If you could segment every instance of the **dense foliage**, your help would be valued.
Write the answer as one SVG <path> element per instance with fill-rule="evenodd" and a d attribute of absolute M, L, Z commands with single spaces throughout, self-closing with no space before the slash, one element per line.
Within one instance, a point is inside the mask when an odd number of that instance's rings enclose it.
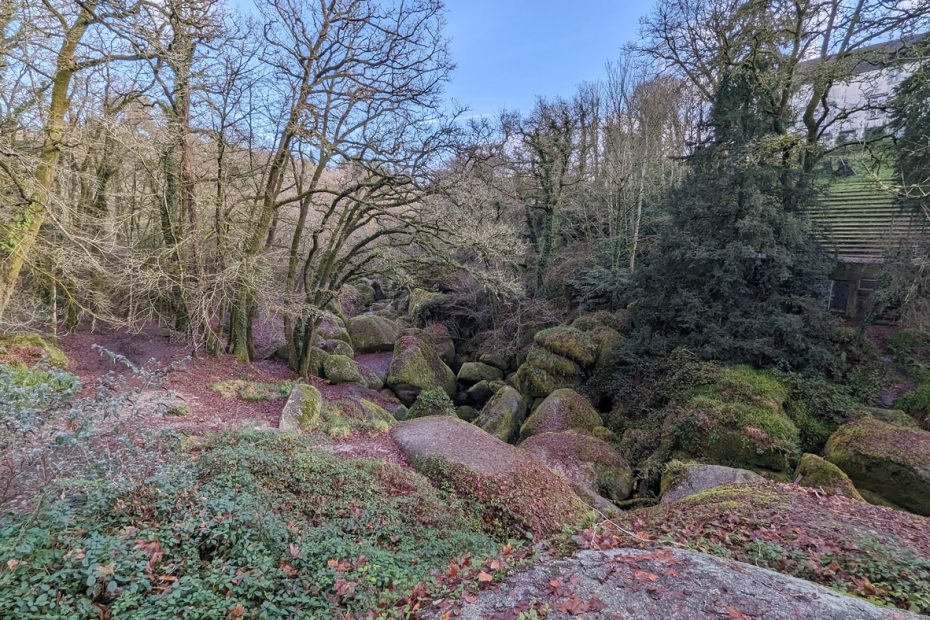
<path fill-rule="evenodd" d="M 7 515 L 0 527 L 0 556 L 7 562 L 0 570 L 0 609 L 4 617 L 95 618 L 106 611 L 121 618 L 262 616 L 285 617 L 326 616 L 338 612 L 359 615 L 372 608 L 388 614 L 414 587 L 465 554 L 486 555 L 496 547 L 456 501 L 437 492 L 423 478 L 382 462 L 338 459 L 308 449 L 305 443 L 291 436 L 249 433 L 221 436 L 180 459 L 160 475 L 140 485 L 121 488 L 105 485 L 79 486 L 80 495 L 44 506 L 36 515 Z"/>

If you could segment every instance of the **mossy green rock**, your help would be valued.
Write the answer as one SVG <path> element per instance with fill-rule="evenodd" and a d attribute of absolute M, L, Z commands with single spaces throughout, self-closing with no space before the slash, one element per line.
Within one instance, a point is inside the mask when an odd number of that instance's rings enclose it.
<path fill-rule="evenodd" d="M 330 313 L 326 313 L 317 329 L 316 334 L 320 341 L 331 340 L 342 340 L 351 347 L 353 345 L 351 337 L 344 325 L 344 321 L 339 317 Z"/>
<path fill-rule="evenodd" d="M 695 458 L 738 467 L 760 468 L 787 472 L 799 446 L 799 431 L 783 409 L 788 393 L 781 383 L 766 374 L 745 366 L 721 368 L 714 383 L 696 388 L 683 403 L 674 405 L 666 412 L 663 436 L 674 444 L 678 451 Z"/>
<path fill-rule="evenodd" d="M 467 405 L 464 405 L 456 407 L 456 415 L 461 419 L 468 422 L 472 422 L 478 417 L 479 411 L 473 407 Z"/>
<path fill-rule="evenodd" d="M 763 480 L 762 476 L 750 471 L 718 465 L 698 463 L 685 463 L 678 461 L 672 461 L 667 463 L 662 475 L 660 487 L 661 503 L 669 503 L 679 501 L 692 495 L 725 485 L 754 483 Z"/>
<path fill-rule="evenodd" d="M 537 345 L 533 345 L 530 349 L 525 360 L 525 364 L 544 370 L 551 376 L 573 379 L 580 378 L 582 374 L 582 370 L 578 364 L 570 359 L 557 354 Z"/>
<path fill-rule="evenodd" d="M 543 433 L 535 435 L 523 442 L 519 446 L 574 483 L 581 496 L 594 499 L 594 505 L 599 508 L 609 507 L 598 501 L 598 496 L 614 502 L 628 498 L 632 490 L 633 473 L 625 458 L 611 445 L 589 434 L 576 431 L 565 431 L 556 433 Z"/>
<path fill-rule="evenodd" d="M 816 455 L 810 453 L 802 455 L 795 471 L 795 483 L 804 486 L 819 489 L 829 495 L 840 495 L 854 499 L 863 499 L 848 476 L 836 465 Z"/>
<path fill-rule="evenodd" d="M 894 425 L 915 428 L 919 428 L 920 426 L 917 420 L 904 411 L 897 409 L 889 409 L 870 407 L 862 407 L 846 412 L 846 421 L 850 422 L 866 418 L 873 418 Z"/>
<path fill-rule="evenodd" d="M 366 383 L 356 363 L 352 358 L 342 355 L 330 355 L 324 360 L 323 365 L 324 374 L 327 379 L 334 383 L 357 383 L 362 384 Z"/>
<path fill-rule="evenodd" d="M 888 499 L 891 503 L 921 515 L 930 515 L 930 433 L 917 429 L 893 425 L 871 418 L 865 418 L 840 427 L 831 437 L 824 450 L 824 457 L 848 475 L 857 488 L 870 491 Z"/>
<path fill-rule="evenodd" d="M 525 417 L 527 405 L 520 393 L 515 389 L 509 386 L 504 386 L 496 392 L 480 412 L 474 423 L 487 432 L 503 441 L 509 441 L 514 435 Z"/>
<path fill-rule="evenodd" d="M 352 346 L 347 341 L 336 339 L 328 339 L 320 342 L 319 345 L 325 352 L 331 355 L 337 355 L 352 358 L 356 357 Z"/>
<path fill-rule="evenodd" d="M 314 346 L 310 348 L 309 363 L 309 373 L 319 377 L 324 377 L 324 361 L 331 355 L 318 346 Z M 285 361 L 286 359 L 286 352 L 285 354 Z"/>
<path fill-rule="evenodd" d="M 421 417 L 434 416 L 458 416 L 454 405 L 448 394 L 441 388 L 431 388 L 433 389 L 424 390 L 419 393 L 414 402 L 407 412 L 406 419 L 413 419 Z"/>
<path fill-rule="evenodd" d="M 408 308 L 408 317 L 415 322 L 422 325 L 429 319 L 432 312 L 446 301 L 447 297 L 444 293 L 429 291 L 424 289 L 416 288 L 410 294 Z"/>
<path fill-rule="evenodd" d="M 406 330 L 396 341 L 386 383 L 398 396 L 405 405 L 411 405 L 421 391 L 436 388 L 443 388 L 450 397 L 456 393 L 457 383 L 455 374 L 440 358 L 432 341 L 421 330 Z"/>
<path fill-rule="evenodd" d="M 529 398 L 544 398 L 556 390 L 564 388 L 574 388 L 580 386 L 580 377 L 575 376 L 569 377 L 552 374 L 529 363 L 523 363 L 518 369 L 513 378 L 513 384 L 523 395 Z"/>
<path fill-rule="evenodd" d="M 499 381 L 481 381 L 467 389 L 465 393 L 467 401 L 473 406 L 479 409 L 483 407 L 490 399 L 504 384 Z"/>
<path fill-rule="evenodd" d="M 479 358 L 479 362 L 493 366 L 505 372 L 511 368 L 512 361 L 510 355 L 491 353 L 482 353 Z"/>
<path fill-rule="evenodd" d="M 478 383 L 482 381 L 495 381 L 503 379 L 503 373 L 500 369 L 490 365 L 479 362 L 465 362 L 460 368 L 457 378 L 459 383 L 466 386 L 470 386 Z"/>
<path fill-rule="evenodd" d="M 313 386 L 306 384 L 299 384 L 294 386 L 288 399 L 284 406 L 279 420 L 278 429 L 285 431 L 311 431 L 319 427 L 321 421 L 324 405 L 324 401 L 320 392 Z"/>
<path fill-rule="evenodd" d="M 379 352 L 393 351 L 394 344 L 400 333 L 400 328 L 397 323 L 387 318 L 372 314 L 362 314 L 349 319 L 348 331 L 356 351 L 360 353 Z"/>
<path fill-rule="evenodd" d="M 558 326 L 537 332 L 534 337 L 534 342 L 539 346 L 551 352 L 574 361 L 583 366 L 590 366 L 595 362 L 597 354 L 597 347 L 590 335 L 575 328 L 564 326 Z"/>
<path fill-rule="evenodd" d="M 58 346 L 55 338 L 47 338 L 35 333 L 21 333 L 0 337 L 0 361 L 15 362 L 24 362 L 29 365 L 43 360 L 50 365 L 63 369 L 68 368 L 69 360 L 67 356 Z"/>
<path fill-rule="evenodd" d="M 520 438 L 525 439 L 535 434 L 547 432 L 549 433 L 576 430 L 592 432 L 597 428 L 603 426 L 603 421 L 600 415 L 585 397 L 570 389 L 558 389 L 544 399 L 520 428 Z"/>

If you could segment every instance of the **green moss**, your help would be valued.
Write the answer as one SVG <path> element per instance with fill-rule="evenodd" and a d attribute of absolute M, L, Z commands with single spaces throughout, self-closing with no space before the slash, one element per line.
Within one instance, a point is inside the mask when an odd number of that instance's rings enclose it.
<path fill-rule="evenodd" d="M 524 363 L 518 369 L 514 378 L 514 385 L 521 393 L 530 398 L 540 398 L 546 396 L 560 387 L 568 387 L 563 382 L 546 371 L 529 364 Z"/>
<path fill-rule="evenodd" d="M 590 366 L 596 361 L 597 349 L 590 335 L 572 327 L 558 326 L 537 332 L 534 337 L 535 343 L 551 352 L 573 360 L 583 366 Z"/>
<path fill-rule="evenodd" d="M 475 425 L 503 441 L 509 441 L 514 435 L 526 413 L 526 404 L 517 390 L 509 386 L 505 386 L 496 392 L 481 411 L 475 421 Z"/>
<path fill-rule="evenodd" d="M 316 388 L 307 384 L 301 384 L 297 387 L 302 391 L 302 396 L 298 424 L 302 430 L 310 431 L 315 430 L 320 427 L 320 422 L 323 414 L 324 402 L 321 394 Z"/>
<path fill-rule="evenodd" d="M 843 426 L 829 439 L 824 451 L 825 457 L 845 472 L 860 490 L 868 490 L 883 496 L 895 504 L 918 514 L 930 515 L 930 433 L 916 429 L 892 425 L 872 418 L 864 418 Z"/>
<path fill-rule="evenodd" d="M 926 382 L 918 385 L 915 389 L 901 397 L 895 402 L 895 406 L 909 414 L 920 417 L 924 417 L 930 415 L 930 382 Z"/>
<path fill-rule="evenodd" d="M 238 398 L 245 401 L 256 402 L 274 400 L 288 396 L 295 384 L 291 381 L 284 381 L 280 383 L 264 383 L 245 380 L 229 380 L 215 383 L 210 387 L 224 398 Z"/>
<path fill-rule="evenodd" d="M 851 480 L 839 467 L 814 454 L 805 454 L 800 458 L 795 474 L 796 483 L 807 487 L 817 488 L 830 495 L 836 494 L 855 499 L 862 499 Z"/>
<path fill-rule="evenodd" d="M 603 426 L 603 420 L 587 399 L 571 389 L 559 389 L 548 396 L 533 412 L 523 424 L 520 430 L 520 438 L 525 439 L 537 433 L 550 432 L 560 432 L 573 429 L 591 432 L 596 428 Z"/>
<path fill-rule="evenodd" d="M 930 333 L 918 330 L 900 330 L 886 339 L 885 344 L 886 349 L 891 353 L 895 361 L 908 375 L 913 380 L 919 382 L 930 382 Z"/>
<path fill-rule="evenodd" d="M 576 377 L 581 375 L 581 369 L 578 364 L 571 360 L 551 352 L 535 344 L 528 352 L 525 363 L 536 368 L 544 370 L 551 376 Z"/>
<path fill-rule="evenodd" d="M 65 370 L 70 363 L 68 357 L 58 346 L 54 339 L 46 338 L 34 333 L 21 333 L 0 337 L 0 360 L 10 362 L 25 362 L 32 358 L 36 361 L 44 360 L 48 364 Z"/>
<path fill-rule="evenodd" d="M 324 360 L 323 367 L 325 377 L 333 383 L 357 383 L 361 384 L 365 383 L 356 363 L 352 358 L 344 355 L 330 355 Z"/>
<path fill-rule="evenodd" d="M 411 419 L 429 416 L 456 416 L 456 410 L 454 405 L 448 394 L 442 388 L 431 388 L 433 389 L 424 390 L 419 393 L 415 401 L 408 411 L 406 419 Z"/>
<path fill-rule="evenodd" d="M 665 464 L 662 475 L 660 485 L 660 496 L 664 495 L 671 488 L 678 484 L 687 472 L 688 468 L 686 463 L 676 459 L 672 459 Z"/>
<path fill-rule="evenodd" d="M 387 381 L 388 386 L 412 386 L 421 390 L 436 388 L 443 388 L 449 396 L 455 393 L 457 386 L 455 374 L 439 357 L 435 347 L 425 336 L 408 333 L 401 336 L 395 345 L 394 354 L 389 370 Z"/>

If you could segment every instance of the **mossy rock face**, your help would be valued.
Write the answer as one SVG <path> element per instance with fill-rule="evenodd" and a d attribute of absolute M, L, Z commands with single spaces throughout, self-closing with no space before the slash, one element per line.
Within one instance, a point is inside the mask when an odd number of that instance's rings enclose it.
<path fill-rule="evenodd" d="M 400 333 L 400 328 L 397 323 L 389 319 L 373 314 L 363 314 L 350 318 L 348 325 L 348 330 L 356 351 L 362 353 L 392 351 L 396 340 Z"/>
<path fill-rule="evenodd" d="M 687 497 L 719 486 L 733 484 L 742 484 L 761 481 L 763 477 L 751 471 L 717 465 L 696 463 L 685 463 L 678 461 L 671 461 L 666 465 L 662 475 L 660 488 L 661 502 L 666 503 L 679 501 Z"/>
<path fill-rule="evenodd" d="M 596 495 L 616 503 L 628 498 L 632 490 L 632 470 L 620 452 L 609 444 L 591 435 L 574 431 L 567 431 L 556 433 L 543 433 L 533 436 L 521 443 L 520 447 L 541 460 L 552 469 L 565 476 L 574 483 L 581 496 L 591 498 Z M 606 507 L 594 497 L 594 506 L 601 508 Z"/>
<path fill-rule="evenodd" d="M 478 417 L 479 411 L 472 407 L 468 405 L 464 405 L 456 407 L 456 415 L 461 419 L 468 422 L 472 422 Z"/>
<path fill-rule="evenodd" d="M 678 450 L 694 458 L 740 467 L 761 468 L 777 471 L 787 471 L 798 448 L 800 435 L 798 429 L 782 408 L 789 395 L 786 388 L 774 378 L 745 366 L 721 368 L 714 383 L 696 388 L 683 404 L 673 406 L 666 414 L 663 435 L 671 440 Z"/>
<path fill-rule="evenodd" d="M 424 289 L 416 288 L 410 294 L 408 308 L 408 317 L 418 325 L 424 325 L 430 318 L 434 311 L 440 307 L 447 300 L 447 296 L 443 293 L 430 291 Z"/>
<path fill-rule="evenodd" d="M 595 312 L 591 316 L 601 324 L 612 329 L 622 334 L 628 334 L 632 325 L 632 317 L 631 312 L 625 309 L 613 311 L 604 310 Z"/>
<path fill-rule="evenodd" d="M 356 366 L 362 378 L 364 385 L 373 390 L 378 391 L 384 388 L 384 377 L 374 370 L 363 365 L 356 363 Z"/>
<path fill-rule="evenodd" d="M 570 359 L 563 357 L 537 345 L 533 345 L 530 349 L 525 360 L 525 364 L 544 370 L 551 376 L 568 378 L 573 379 L 580 379 L 582 371 L 578 364 Z"/>
<path fill-rule="evenodd" d="M 354 358 L 355 354 L 352 346 L 344 340 L 332 339 L 329 339 L 320 341 L 319 346 L 322 350 L 331 355 L 336 355 L 350 358 Z"/>
<path fill-rule="evenodd" d="M 509 441 L 514 435 L 525 417 L 527 407 L 526 402 L 517 390 L 509 386 L 505 386 L 498 390 L 483 408 L 474 422 L 477 426 L 494 436 L 503 441 Z"/>
<path fill-rule="evenodd" d="M 412 419 L 430 416 L 458 416 L 453 403 L 448 394 L 442 388 L 433 388 L 428 390 L 424 390 L 419 393 L 415 401 L 407 412 L 406 419 Z"/>
<path fill-rule="evenodd" d="M 600 415 L 585 397 L 570 389 L 560 389 L 547 396 L 533 412 L 520 429 L 520 438 L 525 439 L 535 434 L 547 432 L 561 432 L 571 430 L 578 430 L 592 433 L 596 428 L 604 426 Z"/>
<path fill-rule="evenodd" d="M 32 333 L 21 333 L 0 337 L 0 362 L 7 363 L 24 363 L 30 366 L 44 360 L 47 364 L 62 369 L 66 369 L 70 363 L 68 357 L 58 346 L 55 338 L 48 338 Z"/>
<path fill-rule="evenodd" d="M 309 373 L 319 377 L 324 377 L 324 361 L 331 355 L 317 345 L 310 348 L 309 363 Z"/>
<path fill-rule="evenodd" d="M 447 364 L 452 364 L 456 356 L 456 352 L 454 342 L 448 328 L 444 325 L 440 323 L 433 323 L 423 327 L 423 332 L 434 345 L 441 360 Z"/>
<path fill-rule="evenodd" d="M 294 386 L 284 407 L 279 421 L 278 428 L 284 431 L 312 431 L 319 427 L 321 421 L 324 405 L 324 401 L 320 392 L 313 386 L 306 384 L 299 384 Z"/>
<path fill-rule="evenodd" d="M 587 513 L 587 506 L 577 495 L 568 481 L 525 452 L 497 439 L 476 426 L 452 417 L 428 417 L 401 423 L 393 427 L 391 434 L 395 442 L 417 471 L 427 476 L 434 485 L 449 492 L 464 502 L 468 510 L 479 517 L 487 532 L 501 539 L 530 535 L 537 539 L 548 537 L 579 524 Z"/>
<path fill-rule="evenodd" d="M 534 342 L 541 347 L 551 352 L 574 361 L 583 366 L 590 366 L 595 362 L 597 355 L 597 348 L 590 335 L 571 327 L 559 326 L 537 332 L 534 337 Z"/>
<path fill-rule="evenodd" d="M 830 495 L 840 495 L 854 499 L 863 499 L 848 476 L 836 465 L 816 455 L 810 453 L 802 455 L 795 471 L 795 481 L 798 485 L 819 489 Z"/>
<path fill-rule="evenodd" d="M 466 386 L 471 386 L 482 381 L 498 381 L 503 379 L 503 373 L 500 369 L 490 365 L 479 362 L 465 362 L 460 368 L 457 378 L 459 383 Z"/>
<path fill-rule="evenodd" d="M 455 374 L 439 357 L 435 345 L 421 330 L 406 330 L 396 341 L 386 383 L 398 396 L 405 405 L 411 405 L 421 391 L 436 388 L 443 388 L 450 397 L 456 393 L 457 383 Z"/>
<path fill-rule="evenodd" d="M 850 477 L 857 488 L 870 491 L 888 499 L 891 503 L 921 515 L 930 515 L 930 433 L 917 429 L 897 426 L 871 418 L 866 418 L 841 426 L 828 441 L 824 451 L 825 458 L 837 466 Z"/>
<path fill-rule="evenodd" d="M 331 340 L 340 340 L 352 347 L 353 343 L 342 319 L 334 314 L 330 313 L 326 313 L 317 329 L 316 334 L 320 341 Z"/>
<path fill-rule="evenodd" d="M 466 399 L 471 405 L 480 409 L 487 403 L 496 392 L 504 386 L 503 382 L 495 381 L 481 381 L 467 389 L 465 393 Z"/>
<path fill-rule="evenodd" d="M 503 354 L 487 353 L 482 353 L 479 358 L 479 362 L 493 366 L 505 372 L 512 367 L 512 360 L 511 356 Z"/>
<path fill-rule="evenodd" d="M 525 362 L 518 369 L 513 378 L 513 385 L 525 396 L 529 398 L 543 398 L 557 390 L 565 388 L 575 388 L 580 386 L 580 377 L 568 377 L 552 374 L 547 371 Z"/>
<path fill-rule="evenodd" d="M 909 414 L 901 410 L 870 407 L 862 407 L 847 412 L 846 417 L 846 421 L 852 422 L 864 418 L 873 418 L 893 425 L 914 428 L 920 428 L 919 422 Z"/>
<path fill-rule="evenodd" d="M 354 399 L 352 400 L 343 400 L 324 406 L 321 422 L 316 430 L 320 430 L 335 438 L 342 438 L 357 432 L 363 432 L 370 435 L 375 435 L 386 431 L 397 421 L 392 415 L 379 405 L 366 399 Z"/>
<path fill-rule="evenodd" d="M 355 383 L 364 384 L 365 382 L 357 364 L 352 358 L 342 355 L 330 355 L 324 360 L 323 365 L 324 374 L 327 379 L 334 383 Z"/>
<path fill-rule="evenodd" d="M 623 341 L 624 337 L 617 331 L 608 327 L 603 326 L 595 329 L 591 332 L 591 337 L 595 344 L 597 352 L 597 358 L 595 364 L 595 372 L 609 363 L 609 354 L 613 350 Z"/>

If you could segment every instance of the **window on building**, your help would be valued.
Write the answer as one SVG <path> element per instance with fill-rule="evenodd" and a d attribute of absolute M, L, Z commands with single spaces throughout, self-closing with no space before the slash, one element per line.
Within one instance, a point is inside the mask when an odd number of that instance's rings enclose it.
<path fill-rule="evenodd" d="M 832 312 L 845 313 L 847 309 L 848 296 L 849 292 L 849 282 L 844 280 L 833 280 L 830 298 L 830 309 Z"/>

